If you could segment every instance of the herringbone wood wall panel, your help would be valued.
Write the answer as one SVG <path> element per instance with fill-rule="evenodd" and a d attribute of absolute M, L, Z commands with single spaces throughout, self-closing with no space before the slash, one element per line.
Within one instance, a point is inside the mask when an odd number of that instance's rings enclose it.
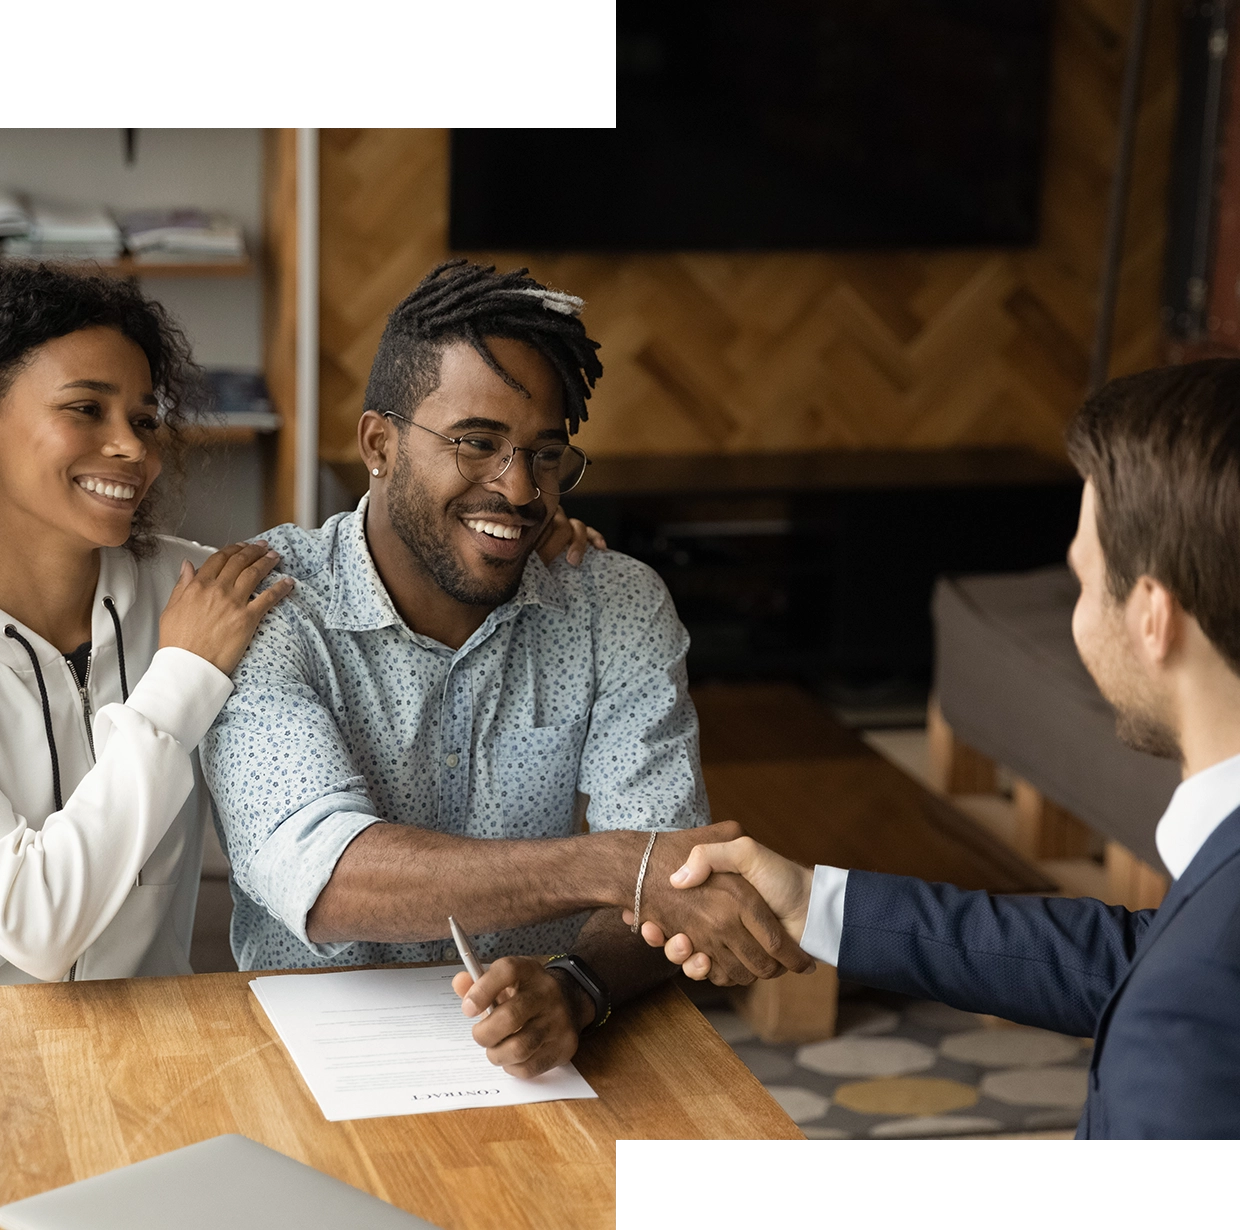
<path fill-rule="evenodd" d="M 601 341 L 605 369 L 581 442 L 596 455 L 1007 444 L 1060 453 L 1062 428 L 1085 389 L 1131 0 L 1063 0 L 1057 5 L 1041 241 L 1033 249 L 912 252 L 614 256 L 469 253 L 507 267 L 526 263 L 541 280 L 584 296 L 590 333 Z M 329 460 L 355 459 L 354 433 L 372 355 L 390 309 L 447 250 L 447 133 L 443 130 L 357 129 L 322 132 L 322 455 Z M 1142 98 L 1112 373 L 1135 370 L 1160 362 L 1159 301 L 1167 176 L 1175 101 L 1175 4 L 1156 0 Z"/>

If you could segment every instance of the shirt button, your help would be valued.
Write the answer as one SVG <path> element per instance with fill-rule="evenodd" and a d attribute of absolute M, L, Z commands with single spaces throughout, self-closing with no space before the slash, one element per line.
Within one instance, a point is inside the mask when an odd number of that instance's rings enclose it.
<path fill-rule="evenodd" d="M 455 753 L 451 753 L 445 758 L 445 762 L 448 768 L 456 768 L 459 763 L 459 756 Z"/>
<path fill-rule="evenodd" d="M 458 951 L 454 945 L 449 944 L 445 948 L 443 954 L 443 959 L 447 961 L 454 961 L 458 959 Z"/>

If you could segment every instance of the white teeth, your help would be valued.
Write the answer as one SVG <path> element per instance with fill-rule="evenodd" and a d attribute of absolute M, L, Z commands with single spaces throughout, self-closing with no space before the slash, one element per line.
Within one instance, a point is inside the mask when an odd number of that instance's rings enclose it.
<path fill-rule="evenodd" d="M 524 527 L 516 526 L 509 526 L 475 520 L 464 522 L 468 527 L 476 531 L 481 532 L 500 539 L 511 540 L 519 538 L 523 532 Z"/>
<path fill-rule="evenodd" d="M 136 488 L 132 486 L 107 482 L 90 477 L 76 479 L 77 483 L 87 490 L 118 501 L 127 501 L 132 499 L 136 493 Z"/>

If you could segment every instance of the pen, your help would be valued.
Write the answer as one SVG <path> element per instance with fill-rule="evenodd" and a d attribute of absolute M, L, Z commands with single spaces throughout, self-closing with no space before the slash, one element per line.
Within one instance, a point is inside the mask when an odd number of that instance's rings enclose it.
<path fill-rule="evenodd" d="M 459 954 L 467 970 L 475 983 L 483 977 L 483 969 L 469 939 L 451 914 L 448 919 L 452 935 Z M 489 1006 L 483 1015 L 488 1015 L 491 1010 Z"/>

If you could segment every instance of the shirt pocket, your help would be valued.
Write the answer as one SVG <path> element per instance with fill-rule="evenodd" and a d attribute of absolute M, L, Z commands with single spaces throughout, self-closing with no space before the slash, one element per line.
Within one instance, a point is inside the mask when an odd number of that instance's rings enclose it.
<path fill-rule="evenodd" d="M 496 741 L 496 757 L 502 806 L 503 836 L 526 838 L 568 836 L 575 832 L 576 792 L 581 755 L 589 723 L 589 715 L 562 725 L 507 732 Z"/>

